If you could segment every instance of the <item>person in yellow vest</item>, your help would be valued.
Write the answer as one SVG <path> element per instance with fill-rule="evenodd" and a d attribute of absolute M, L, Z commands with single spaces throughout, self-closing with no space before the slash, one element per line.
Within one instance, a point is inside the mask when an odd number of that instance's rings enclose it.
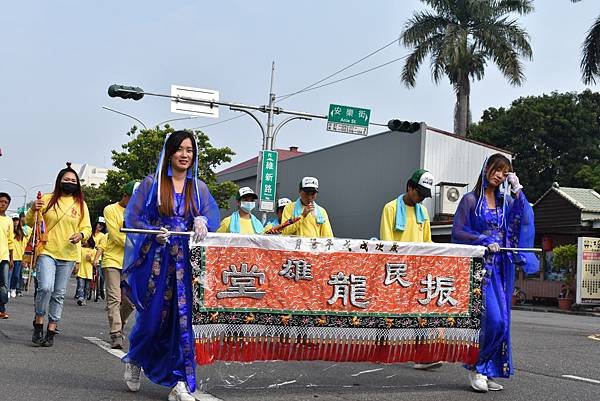
<path fill-rule="evenodd" d="M 6 310 L 6 305 L 8 302 L 10 290 L 9 291 L 10 271 L 13 266 L 13 240 L 14 236 L 12 219 L 6 215 L 6 211 L 11 202 L 11 198 L 9 194 L 4 192 L 0 192 L 0 319 L 7 319 L 9 316 Z"/>
<path fill-rule="evenodd" d="M 22 262 L 26 246 L 29 239 L 29 235 L 25 231 L 18 213 L 12 215 L 14 235 L 13 248 L 13 269 L 10 283 L 11 297 L 22 296 L 23 281 L 22 278 L 22 269 L 23 267 L 27 268 L 29 266 L 24 266 Z"/>
<path fill-rule="evenodd" d="M 93 237 L 91 237 L 81 243 L 80 252 L 80 260 L 78 264 L 76 277 L 77 279 L 77 304 L 80 306 L 85 306 L 86 302 L 85 301 L 87 295 L 90 291 L 90 286 L 93 275 L 93 262 L 96 254 L 95 243 Z"/>
<path fill-rule="evenodd" d="M 92 231 L 88 208 L 85 202 L 78 175 L 67 162 L 67 167 L 61 170 L 58 174 L 53 192 L 43 195 L 41 199 L 35 201 L 27 213 L 26 220 L 28 225 L 33 226 L 35 213 L 41 209 L 45 225 L 47 240 L 43 245 L 43 249 L 37 259 L 36 267 L 38 286 L 35 301 L 35 318 L 33 323 L 34 329 L 31 341 L 37 346 L 49 347 L 53 346 L 56 327 L 61 318 L 66 287 L 75 263 L 79 257 L 79 242 L 90 237 Z M 43 331 L 43 324 L 47 313 L 48 323 L 45 337 Z"/>
<path fill-rule="evenodd" d="M 430 221 L 427 210 L 421 203 L 425 199 L 431 196 L 431 190 L 433 186 L 434 178 L 432 174 L 426 170 L 420 169 L 415 171 L 407 183 L 406 192 L 395 199 L 389 202 L 384 206 L 381 217 L 380 230 L 380 239 L 385 241 L 408 242 L 432 242 L 431 237 Z M 432 362 L 430 363 L 416 363 L 412 367 L 419 370 L 430 370 L 438 368 L 442 366 L 442 362 Z"/>
<path fill-rule="evenodd" d="M 415 171 L 407 183 L 406 193 L 389 202 L 384 206 L 381 217 L 380 230 L 380 239 L 385 241 L 408 242 L 432 242 L 431 237 L 430 221 L 427 210 L 421 203 L 425 199 L 431 196 L 431 190 L 433 186 L 433 176 L 429 171 L 422 169 Z"/>
<path fill-rule="evenodd" d="M 258 197 L 254 191 L 248 187 L 243 187 L 239 189 L 237 196 L 237 202 L 238 210 L 233 213 L 229 216 L 223 219 L 217 231 L 219 233 L 259 234 L 262 234 L 265 230 L 265 228 L 258 218 L 257 218 L 252 214 L 252 210 L 256 207 L 256 201 Z"/>
<path fill-rule="evenodd" d="M 326 210 L 315 202 L 319 189 L 319 183 L 317 178 L 313 177 L 303 177 L 299 185 L 299 198 L 294 202 L 288 204 L 284 207 L 282 215 L 282 221 L 286 221 L 290 219 L 300 217 L 300 220 L 284 228 L 282 234 L 285 235 L 292 235 L 315 238 L 320 237 L 333 237 L 331 225 Z"/>
<path fill-rule="evenodd" d="M 99 216 L 95 225 L 94 230 L 92 235 L 94 239 L 97 248 L 101 244 L 106 243 L 107 237 L 107 227 L 104 216 Z M 105 299 L 105 278 L 102 269 L 98 269 L 98 282 L 99 284 L 94 301 L 97 302 L 99 298 Z"/>
<path fill-rule="evenodd" d="M 133 193 L 140 183 L 131 180 L 123 188 L 122 199 L 118 202 L 109 205 L 104 208 L 103 215 L 108 231 L 102 242 L 97 246 L 98 251 L 93 265 L 98 266 L 99 260 L 102 256 L 102 269 L 104 273 L 105 281 L 109 332 L 112 349 L 122 349 L 124 341 L 123 329 L 134 308 L 128 298 L 121 293 L 121 275 L 123 267 L 124 252 L 126 237 L 120 230 L 124 225 L 124 213 Z"/>

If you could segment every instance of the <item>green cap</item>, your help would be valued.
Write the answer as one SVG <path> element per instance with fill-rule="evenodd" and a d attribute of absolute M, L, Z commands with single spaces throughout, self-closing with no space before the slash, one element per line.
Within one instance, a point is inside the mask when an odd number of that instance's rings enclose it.
<path fill-rule="evenodd" d="M 123 192 L 128 195 L 131 196 L 135 190 L 139 185 L 139 182 L 135 181 L 129 181 L 123 188 Z"/>
<path fill-rule="evenodd" d="M 417 187 L 418 191 L 422 194 L 423 197 L 431 197 L 431 191 L 433 187 L 433 183 L 434 179 L 433 175 L 428 171 L 424 169 L 419 169 L 414 172 L 410 179 Z"/>

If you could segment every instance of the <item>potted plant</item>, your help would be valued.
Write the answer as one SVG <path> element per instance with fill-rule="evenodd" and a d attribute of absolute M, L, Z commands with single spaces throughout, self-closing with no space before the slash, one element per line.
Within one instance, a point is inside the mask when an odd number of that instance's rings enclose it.
<path fill-rule="evenodd" d="M 565 279 L 558 296 L 558 300 L 559 308 L 565 310 L 570 310 L 573 302 L 574 294 L 574 280 L 577 258 L 577 244 L 568 244 L 554 248 L 553 251 L 554 258 L 553 260 L 554 266 L 566 269 L 565 274 Z"/>

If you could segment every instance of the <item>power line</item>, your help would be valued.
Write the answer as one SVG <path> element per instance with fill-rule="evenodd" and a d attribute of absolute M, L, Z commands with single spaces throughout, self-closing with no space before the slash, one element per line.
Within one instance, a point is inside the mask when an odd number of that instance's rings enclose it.
<path fill-rule="evenodd" d="M 201 126 L 192 128 L 193 129 L 200 129 L 216 125 L 231 121 L 244 116 L 245 115 L 237 115 L 237 116 L 226 119 L 222 121 L 217 122 Z"/>
<path fill-rule="evenodd" d="M 401 57 L 391 60 L 387 62 L 368 69 L 337 80 L 320 85 L 316 86 L 294 93 L 294 94 L 306 92 L 314 90 L 331 85 L 350 79 L 355 77 L 372 71 L 383 67 L 401 60 L 407 57 L 406 55 Z"/>
<path fill-rule="evenodd" d="M 370 57 L 379 52 L 385 49 L 398 41 L 398 38 L 395 38 L 394 40 L 374 51 L 347 66 L 308 86 L 295 92 L 285 95 L 279 96 L 276 102 L 279 102 L 297 94 L 302 93 L 328 79 L 348 69 Z"/>

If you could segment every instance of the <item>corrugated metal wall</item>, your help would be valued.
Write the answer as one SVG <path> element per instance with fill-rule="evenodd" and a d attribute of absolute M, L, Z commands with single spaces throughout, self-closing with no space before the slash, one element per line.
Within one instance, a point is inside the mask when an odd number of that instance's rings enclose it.
<path fill-rule="evenodd" d="M 485 156 L 498 151 L 483 145 L 427 129 L 426 134 L 419 132 L 413 134 L 394 132 L 376 134 L 285 160 L 279 163 L 278 172 L 277 197 L 287 197 L 294 200 L 298 198 L 298 183 L 303 176 L 316 176 L 320 181 L 320 190 L 317 202 L 328 211 L 335 237 L 365 238 L 378 237 L 381 212 L 384 205 L 405 191 L 407 181 L 416 169 L 425 168 L 433 172 L 436 184 L 441 181 L 462 182 L 474 185 Z M 242 186 L 255 187 L 256 168 L 252 167 L 219 176 L 219 180 L 231 180 Z M 434 214 L 433 201 L 427 200 L 426 205 L 432 218 Z M 228 215 L 231 211 L 224 211 L 223 216 Z"/>
<path fill-rule="evenodd" d="M 468 185 L 467 190 L 472 190 L 475 185 L 481 170 L 482 165 L 486 157 L 496 153 L 502 153 L 512 161 L 512 154 L 478 143 L 462 139 L 430 129 L 427 129 L 426 133 L 423 138 L 422 165 L 424 169 L 431 171 L 435 178 L 435 183 L 444 182 L 463 183 Z M 424 202 L 427 207 L 430 215 L 434 216 L 434 201 L 431 199 Z"/>

